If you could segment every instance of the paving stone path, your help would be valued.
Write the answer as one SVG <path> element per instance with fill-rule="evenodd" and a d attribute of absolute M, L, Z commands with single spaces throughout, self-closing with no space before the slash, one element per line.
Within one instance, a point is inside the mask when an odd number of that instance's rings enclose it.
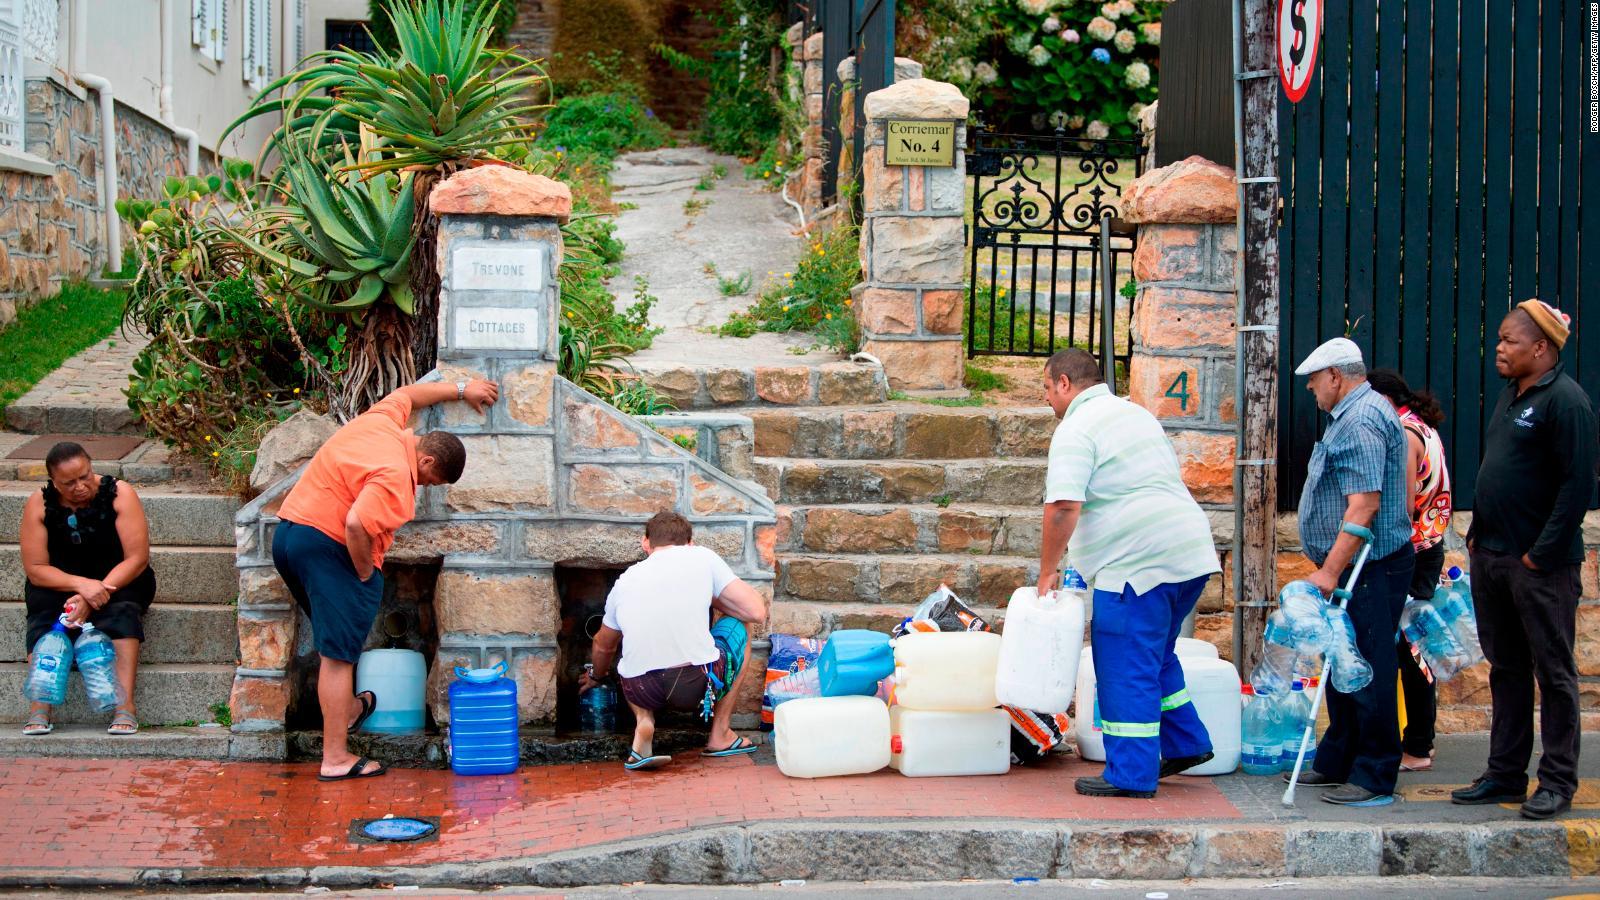
<path fill-rule="evenodd" d="M 42 433 L 141 433 L 143 429 L 133 418 L 124 393 L 135 356 L 150 342 L 144 334 L 119 332 L 69 359 L 5 410 L 6 429 L 37 434 Z"/>
<path fill-rule="evenodd" d="M 649 349 L 630 358 L 635 364 L 648 369 L 668 364 L 781 365 L 838 359 L 826 351 L 803 352 L 815 342 L 810 336 L 762 334 L 748 339 L 724 338 L 705 332 L 753 304 L 764 289 L 793 271 L 801 249 L 798 213 L 762 182 L 745 179 L 743 164 L 734 157 L 715 154 L 702 147 L 692 146 L 626 154 L 619 159 L 613 175 L 616 202 L 632 205 L 619 215 L 617 236 L 627 245 L 620 273 L 610 284 L 620 307 L 632 303 L 635 277 L 643 275 L 659 302 L 651 313 L 652 322 L 667 329 Z M 747 293 L 726 297 L 719 288 L 718 277 L 735 278 L 747 273 L 752 283 Z M 691 215 L 686 205 L 704 203 L 703 208 Z M 723 179 L 715 178 L 716 165 L 726 170 Z M 696 189 L 704 178 L 711 190 Z"/>

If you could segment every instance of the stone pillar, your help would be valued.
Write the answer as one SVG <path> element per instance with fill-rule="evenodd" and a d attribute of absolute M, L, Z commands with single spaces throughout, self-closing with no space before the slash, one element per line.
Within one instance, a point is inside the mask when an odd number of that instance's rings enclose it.
<path fill-rule="evenodd" d="M 856 178 L 855 166 L 857 133 L 856 102 L 859 85 L 857 78 L 856 59 L 852 56 L 841 60 L 837 68 L 837 75 L 841 88 L 841 96 L 839 118 L 841 147 L 838 163 L 835 184 L 836 196 L 840 198 L 848 197 Z M 907 57 L 895 57 L 893 83 L 923 78 L 923 68 L 921 63 Z"/>
<path fill-rule="evenodd" d="M 864 281 L 852 291 L 865 339 L 863 349 L 881 360 L 891 387 L 901 390 L 961 390 L 964 365 L 962 334 L 965 261 L 963 206 L 965 194 L 964 145 L 969 102 L 954 85 L 920 78 L 898 83 L 867 95 L 864 106 L 866 125 L 863 171 L 861 258 Z M 890 166 L 885 165 L 886 119 L 950 120 L 957 123 L 954 167 Z"/>
<path fill-rule="evenodd" d="M 1231 544 L 1236 411 L 1235 404 L 1236 197 L 1234 170 L 1196 156 L 1146 173 L 1124 190 L 1123 219 L 1139 225 L 1133 272 L 1138 288 L 1132 315 L 1133 340 L 1129 397 L 1159 417 L 1177 452 L 1184 479 L 1195 499 L 1211 511 L 1220 550 Z M 1231 572 L 1225 549 L 1222 585 L 1213 584 L 1199 605 L 1195 634 L 1224 648 L 1231 647 L 1232 625 Z"/>
<path fill-rule="evenodd" d="M 825 149 L 823 145 L 822 128 L 825 106 L 824 89 L 825 81 L 822 63 L 824 34 L 817 32 L 804 39 L 801 52 L 803 109 L 805 114 L 805 123 L 802 134 L 801 165 L 798 175 L 798 201 L 809 217 L 821 208 Z"/>
<path fill-rule="evenodd" d="M 445 492 L 445 505 L 455 513 L 499 514 L 553 506 L 556 481 L 552 407 L 559 355 L 559 268 L 563 252 L 560 227 L 571 214 L 571 194 L 564 184 L 511 167 L 489 166 L 460 172 L 436 188 L 429 202 L 439 221 L 436 265 L 440 274 L 438 376 L 446 382 L 488 377 L 500 382 L 503 400 L 484 419 L 458 403 L 439 407 L 437 425 L 459 434 L 468 450 L 468 472 Z M 446 689 L 456 665 L 488 666 L 503 660 L 516 683 L 523 722 L 552 719 L 556 700 L 556 639 L 561 613 L 551 561 L 514 554 L 491 561 L 469 555 L 445 555 L 433 600 L 440 641 L 430 682 L 436 696 Z M 435 704 L 436 719 L 447 713 L 447 704 Z"/>

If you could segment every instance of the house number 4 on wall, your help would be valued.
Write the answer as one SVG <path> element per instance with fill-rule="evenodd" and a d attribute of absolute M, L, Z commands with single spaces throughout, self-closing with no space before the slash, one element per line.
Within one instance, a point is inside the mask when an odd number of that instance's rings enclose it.
<path fill-rule="evenodd" d="M 1168 398 L 1177 399 L 1180 404 L 1180 412 L 1187 412 L 1191 396 L 1189 388 L 1189 373 L 1186 371 L 1179 374 L 1169 386 L 1164 395 Z"/>

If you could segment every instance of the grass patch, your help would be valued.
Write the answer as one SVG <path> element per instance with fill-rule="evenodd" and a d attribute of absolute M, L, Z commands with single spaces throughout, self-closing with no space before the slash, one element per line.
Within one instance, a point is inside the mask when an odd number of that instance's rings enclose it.
<path fill-rule="evenodd" d="M 1006 390 L 1009 386 L 1008 380 L 1003 374 L 990 371 L 968 361 L 965 366 L 963 381 L 965 387 L 975 392 L 1002 391 Z"/>
<path fill-rule="evenodd" d="M 726 166 L 720 163 L 717 163 L 712 165 L 712 177 L 718 180 L 725 179 L 728 174 L 728 170 Z"/>
<path fill-rule="evenodd" d="M 693 188 L 698 191 L 711 191 L 715 185 L 715 180 L 712 175 L 708 174 L 702 176 Z"/>
<path fill-rule="evenodd" d="M 226 701 L 220 701 L 210 705 L 210 709 L 213 715 L 213 720 L 219 725 L 223 727 L 231 727 L 232 723 L 232 717 L 231 708 Z"/>
<path fill-rule="evenodd" d="M 749 293 L 753 284 L 753 275 L 747 271 L 734 276 L 724 276 L 718 273 L 717 278 L 719 292 L 724 296 L 742 296 Z"/>
<path fill-rule="evenodd" d="M 698 215 L 706 209 L 709 205 L 709 201 L 701 198 L 690 198 L 683 203 L 683 212 L 687 217 L 692 218 Z"/>
<path fill-rule="evenodd" d="M 58 294 L 20 312 L 16 320 L 0 333 L 0 412 L 68 359 L 112 334 L 122 317 L 127 298 L 123 292 L 98 289 L 82 283 L 63 284 Z"/>

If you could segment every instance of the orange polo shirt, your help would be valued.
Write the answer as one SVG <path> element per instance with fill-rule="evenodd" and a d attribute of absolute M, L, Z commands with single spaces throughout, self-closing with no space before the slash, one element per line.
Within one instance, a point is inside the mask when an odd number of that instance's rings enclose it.
<path fill-rule="evenodd" d="M 350 509 L 354 509 L 372 541 L 373 564 L 380 568 L 397 529 L 413 519 L 417 483 L 416 436 L 406 425 L 413 409 L 410 399 L 393 393 L 344 426 L 321 447 L 280 508 L 279 517 L 303 525 L 313 527 L 344 545 L 345 523 Z"/>

